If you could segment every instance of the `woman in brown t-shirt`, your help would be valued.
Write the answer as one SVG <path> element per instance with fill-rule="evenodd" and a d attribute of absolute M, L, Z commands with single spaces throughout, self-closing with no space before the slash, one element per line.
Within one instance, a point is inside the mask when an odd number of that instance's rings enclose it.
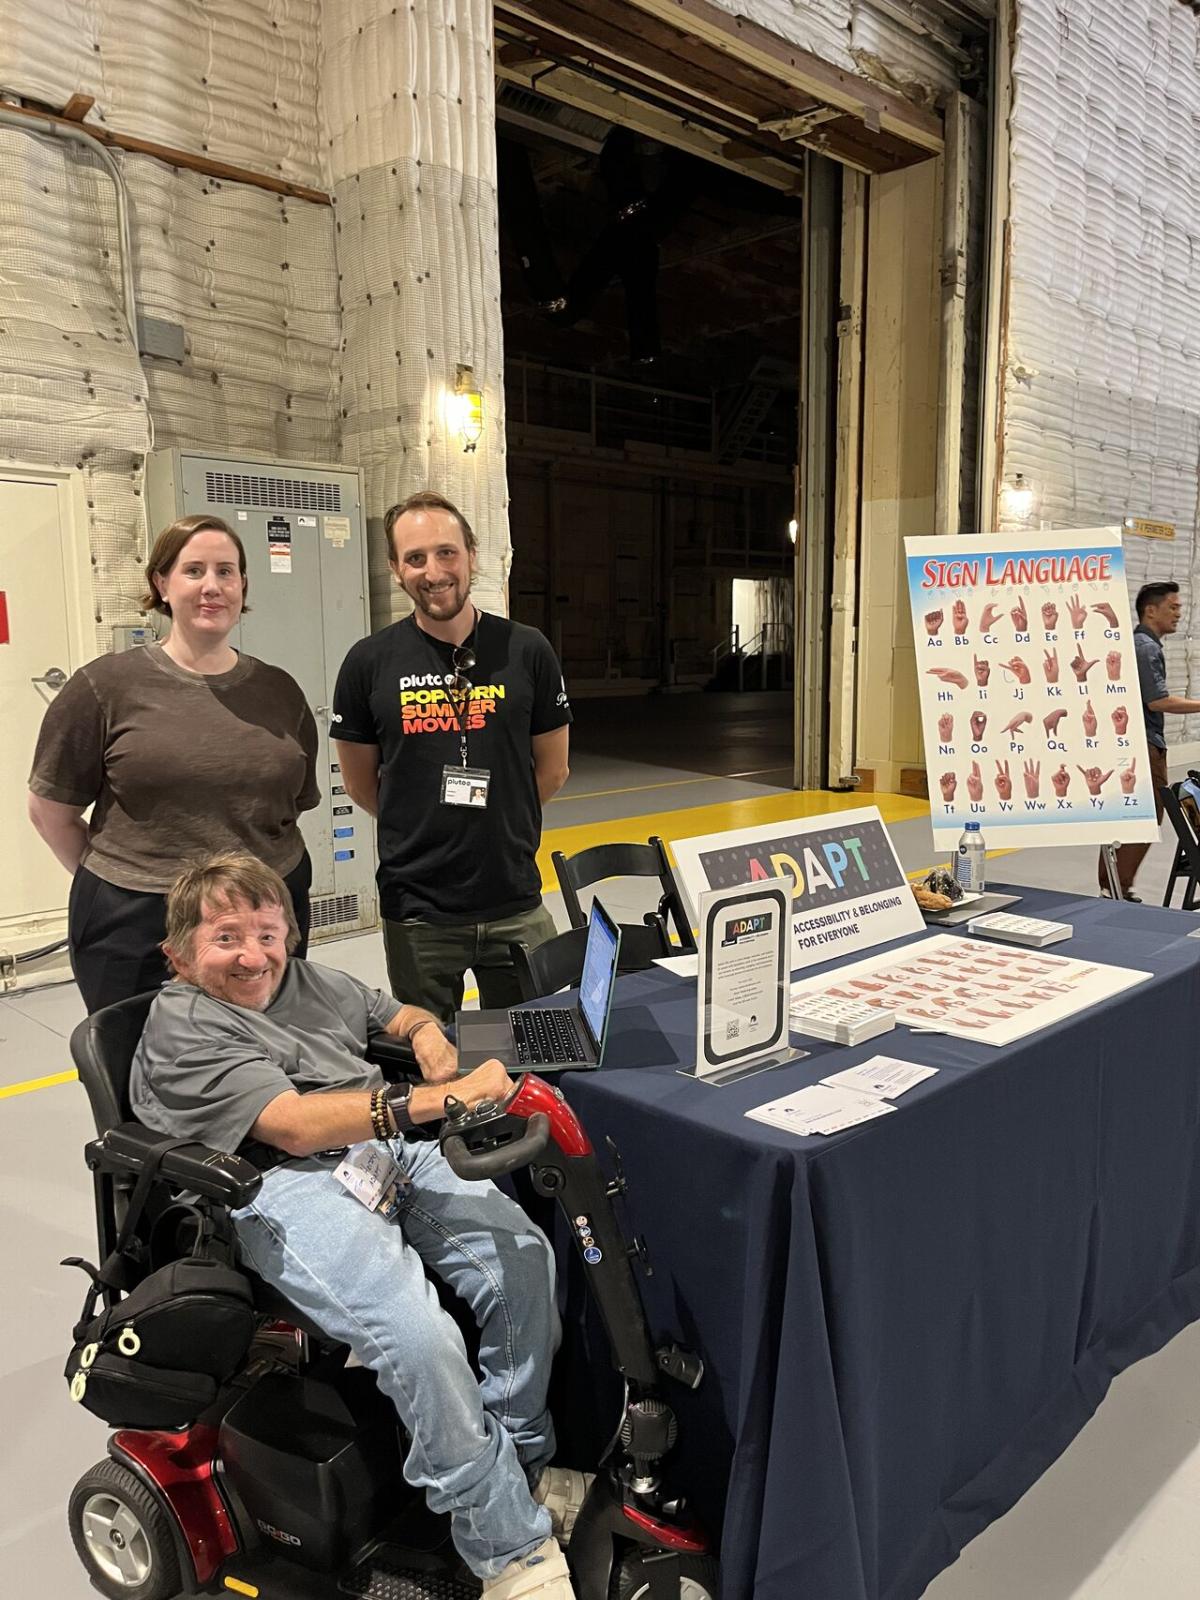
<path fill-rule="evenodd" d="M 167 641 L 95 660 L 73 674 L 46 712 L 34 757 L 29 802 L 31 821 L 72 877 L 67 925 L 72 967 L 89 1012 L 160 985 L 170 975 L 159 946 L 165 935 L 165 895 L 185 863 L 229 847 L 248 850 L 279 872 L 290 890 L 305 949 L 308 931 L 311 866 L 298 826 L 298 815 L 320 803 L 315 774 L 318 739 L 315 721 L 298 684 L 285 672 L 234 650 L 228 640 L 245 606 L 247 587 L 244 547 L 232 529 L 214 516 L 191 516 L 174 521 L 157 538 L 146 569 L 148 591 L 142 605 L 171 617 Z"/>

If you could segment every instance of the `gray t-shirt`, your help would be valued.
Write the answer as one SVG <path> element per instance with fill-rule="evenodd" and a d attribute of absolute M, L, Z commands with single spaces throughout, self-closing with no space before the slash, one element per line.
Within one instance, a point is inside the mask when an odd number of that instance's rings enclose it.
<path fill-rule="evenodd" d="M 296 959 L 290 960 L 279 990 L 266 1011 L 258 1012 L 216 999 L 195 986 L 177 981 L 165 987 L 155 1000 L 133 1062 L 129 1096 L 136 1116 L 145 1126 L 172 1136 L 193 1139 L 223 1151 L 236 1151 L 265 1107 L 281 1093 L 377 1088 L 383 1081 L 379 1069 L 363 1060 L 368 1043 L 383 1032 L 401 1008 L 398 1002 L 340 972 Z"/>
<path fill-rule="evenodd" d="M 1170 693 L 1166 676 L 1164 650 L 1159 636 L 1140 622 L 1134 630 L 1133 638 L 1146 733 L 1148 744 L 1165 751 L 1166 747 L 1163 712 L 1149 710 L 1151 703 L 1167 697 Z"/>
<path fill-rule="evenodd" d="M 319 733 L 300 686 L 283 670 L 243 654 L 229 672 L 205 676 L 179 667 L 158 644 L 96 659 L 75 672 L 45 712 L 29 785 L 39 796 L 74 807 L 94 804 L 82 864 L 89 872 L 118 887 L 145 893 L 166 893 L 186 863 L 224 849 L 246 849 L 285 877 L 300 863 L 304 848 L 297 817 L 321 802 L 315 776 Z"/>

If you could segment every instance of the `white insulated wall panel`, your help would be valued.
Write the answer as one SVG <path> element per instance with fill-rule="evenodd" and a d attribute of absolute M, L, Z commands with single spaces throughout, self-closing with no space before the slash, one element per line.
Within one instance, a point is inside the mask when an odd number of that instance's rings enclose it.
<path fill-rule="evenodd" d="M 84 472 L 98 651 L 109 648 L 111 620 L 129 613 L 128 594 L 137 595 L 140 575 L 137 559 L 141 529 L 141 460 L 151 435 L 147 385 L 127 329 L 121 297 L 111 179 L 93 157 L 50 140 L 0 129 L 0 458 L 78 467 Z"/>
<path fill-rule="evenodd" d="M 504 462 L 503 365 L 496 200 L 491 9 L 485 0 L 419 0 L 398 10 L 371 0 L 351 0 L 325 13 L 325 102 L 336 205 L 343 326 L 341 421 L 345 458 L 364 468 L 370 525 L 373 614 L 378 625 L 407 609 L 388 574 L 381 522 L 387 507 L 423 486 L 438 489 L 462 507 L 481 542 L 476 595 L 484 607 L 502 611 L 510 556 Z M 471 366 L 484 395 L 485 429 L 476 451 L 467 453 L 447 425 L 444 406 L 459 363 Z"/>
<path fill-rule="evenodd" d="M 1187 8 L 1157 0 L 1128 0 L 1118 8 L 1099 0 L 1078 0 L 1068 9 L 1049 0 L 1020 0 L 1012 123 L 1010 309 L 1002 477 L 1022 473 L 1041 490 L 1041 517 L 1062 525 L 1089 526 L 1140 514 L 1177 523 L 1173 543 L 1128 538 L 1126 548 L 1132 589 L 1150 577 L 1173 577 L 1184 587 L 1185 625 L 1166 646 L 1171 689 L 1194 694 L 1200 686 L 1200 610 L 1195 603 L 1197 498 L 1200 468 L 1200 22 Z M 1200 719 L 1188 718 L 1183 737 L 1200 738 Z"/>
<path fill-rule="evenodd" d="M 957 39 L 952 25 L 939 23 L 932 7 L 894 2 L 889 10 L 868 0 L 853 0 L 850 33 L 850 50 L 857 69 L 870 78 L 893 85 L 911 98 L 934 105 L 940 96 L 959 87 L 959 68 L 951 48 Z"/>
<path fill-rule="evenodd" d="M 848 70 L 856 70 L 850 51 L 850 35 L 852 0 L 713 0 L 715 7 L 734 16 L 742 16 L 795 45 Z"/>
<path fill-rule="evenodd" d="M 719 9 L 751 21 L 789 42 L 839 67 L 886 84 L 921 102 L 931 103 L 939 93 L 958 87 L 958 74 L 953 58 L 945 51 L 939 33 L 955 38 L 952 20 L 939 27 L 937 0 L 918 5 L 912 0 L 893 0 L 887 9 L 871 0 L 712 0 Z"/>
<path fill-rule="evenodd" d="M 134 255 L 140 303 L 144 312 L 184 326 L 185 362 L 148 358 L 144 360 L 158 442 L 212 450 L 239 449 L 297 459 L 333 460 L 338 454 L 337 400 L 340 329 L 332 209 L 169 168 L 149 158 L 127 157 L 125 167 L 137 223 Z"/>
<path fill-rule="evenodd" d="M 112 181 L 97 161 L 51 141 L 0 127 L 0 408 L 0 455 L 29 459 L 29 444 L 38 443 L 46 460 L 73 466 L 82 453 L 108 447 L 142 451 L 149 437 L 146 385 L 131 342 L 120 293 Z"/>
<path fill-rule="evenodd" d="M 318 111 L 320 0 L 102 0 L 0 0 L 0 86 L 59 107 L 76 91 L 93 96 L 97 103 L 89 118 L 126 133 L 317 186 L 322 184 L 321 130 Z"/>
<path fill-rule="evenodd" d="M 86 475 L 98 650 L 111 648 L 113 624 L 136 620 L 146 539 L 141 459 L 153 440 L 321 460 L 337 458 L 339 325 L 333 211 L 114 151 L 129 191 L 135 284 L 141 311 L 183 324 L 185 361 L 139 360 L 124 327 L 112 183 L 93 157 L 71 145 L 0 128 L 0 455 L 81 465 Z M 320 47 L 318 0 L 227 0 L 202 6 L 174 0 L 152 7 L 114 0 L 91 4 L 0 0 L 0 86 L 60 105 L 75 90 L 97 95 L 97 115 L 124 131 L 304 181 L 321 183 L 322 130 L 317 111 Z"/>

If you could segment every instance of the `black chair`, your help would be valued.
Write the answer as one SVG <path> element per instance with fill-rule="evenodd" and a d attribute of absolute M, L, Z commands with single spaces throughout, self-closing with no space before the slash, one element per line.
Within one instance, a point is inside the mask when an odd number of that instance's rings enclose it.
<path fill-rule="evenodd" d="M 1175 784 L 1159 789 L 1164 811 L 1170 821 L 1176 837 L 1176 849 L 1163 900 L 1163 907 L 1170 907 L 1176 882 L 1182 876 L 1186 881 L 1181 909 L 1188 911 L 1196 910 L 1195 897 L 1200 881 L 1200 839 L 1179 796 L 1179 786 Z"/>
<path fill-rule="evenodd" d="M 675 953 L 693 953 L 697 948 L 688 916 L 662 839 L 654 835 L 647 844 L 623 843 L 606 843 L 581 851 L 570 857 L 557 850 L 551 854 L 560 890 L 573 928 L 585 928 L 588 918 L 579 900 L 579 891 L 608 879 L 629 876 L 656 878 L 660 884 L 661 894 L 656 911 L 646 914 L 646 922 L 656 915 L 665 926 L 669 917 L 679 942 Z M 629 930 L 623 926 L 623 940 Z"/>
<path fill-rule="evenodd" d="M 556 993 L 561 989 L 578 987 L 581 979 L 587 942 L 587 929 L 577 926 L 532 948 L 522 942 L 514 942 L 509 946 L 523 1000 L 532 1000 Z M 657 913 L 649 913 L 645 924 L 622 925 L 618 972 L 644 971 L 657 958 L 672 955 L 673 949 L 664 921 Z"/>

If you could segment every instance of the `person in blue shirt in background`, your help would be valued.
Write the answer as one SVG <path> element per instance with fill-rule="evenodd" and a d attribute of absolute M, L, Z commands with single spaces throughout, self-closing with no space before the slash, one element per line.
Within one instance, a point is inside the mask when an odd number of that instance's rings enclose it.
<path fill-rule="evenodd" d="M 1178 630 L 1182 609 L 1178 582 L 1167 580 L 1143 584 L 1136 597 L 1137 624 L 1133 636 L 1158 823 L 1164 816 L 1160 790 L 1169 784 L 1167 748 L 1164 731 L 1164 714 L 1186 715 L 1200 713 L 1200 700 L 1173 695 L 1168 688 L 1162 639 Z M 1135 875 L 1150 846 L 1143 843 L 1126 843 L 1116 850 L 1117 870 L 1123 899 L 1140 903 L 1141 897 L 1134 890 Z M 1103 852 L 1099 863 L 1099 880 L 1102 893 L 1109 894 Z"/>

